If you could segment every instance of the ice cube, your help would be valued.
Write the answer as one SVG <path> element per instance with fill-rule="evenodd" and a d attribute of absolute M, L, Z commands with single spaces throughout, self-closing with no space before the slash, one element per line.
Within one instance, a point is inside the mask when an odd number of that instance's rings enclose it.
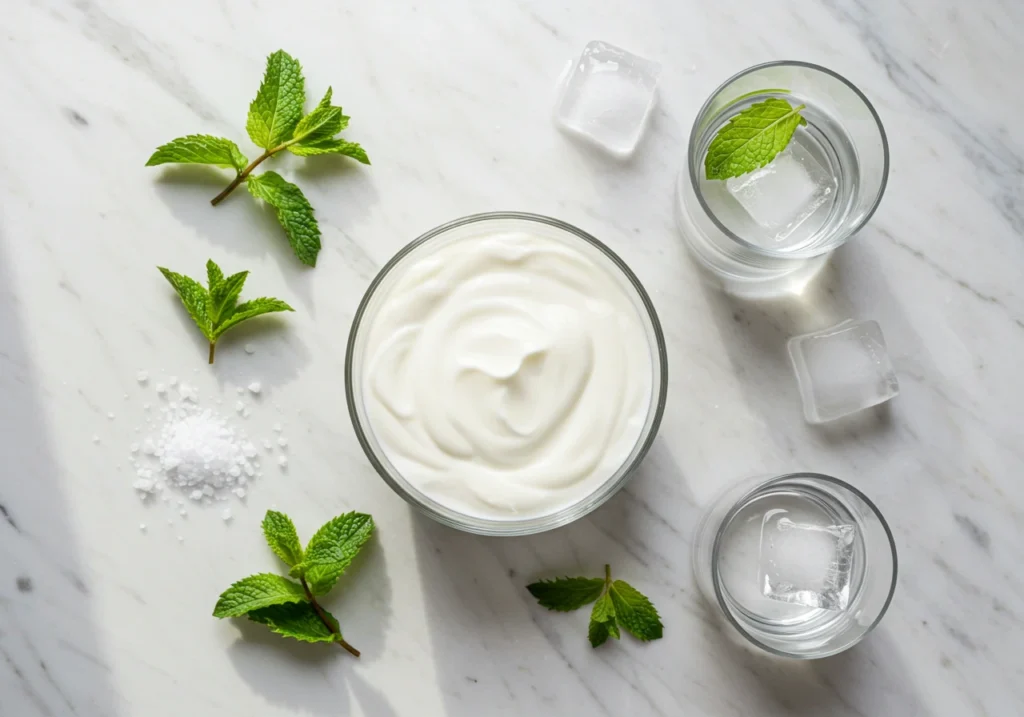
<path fill-rule="evenodd" d="M 802 398 L 806 421 L 813 423 L 824 423 L 889 400 L 899 393 L 898 381 L 887 352 L 884 338 L 877 322 L 848 320 L 827 329 L 791 338 L 787 344 Z"/>
<path fill-rule="evenodd" d="M 821 525 L 809 523 L 794 522 L 784 508 L 766 511 L 762 523 L 758 575 L 762 595 L 771 599 L 826 610 L 839 611 L 847 609 L 850 597 L 850 580 L 856 530 L 853 525 Z"/>
<path fill-rule="evenodd" d="M 765 166 L 752 172 L 726 180 L 726 188 L 757 224 L 763 228 L 777 241 L 783 241 L 830 199 L 834 199 L 837 181 L 802 144 L 793 141 L 786 149 Z"/>
<path fill-rule="evenodd" d="M 592 41 L 586 46 L 578 60 L 571 68 L 562 88 L 555 110 L 554 119 L 558 127 L 585 138 L 619 157 L 628 157 L 634 150 L 642 135 L 646 122 L 655 102 L 655 91 L 662 68 L 658 63 L 639 57 L 620 48 L 600 41 Z"/>

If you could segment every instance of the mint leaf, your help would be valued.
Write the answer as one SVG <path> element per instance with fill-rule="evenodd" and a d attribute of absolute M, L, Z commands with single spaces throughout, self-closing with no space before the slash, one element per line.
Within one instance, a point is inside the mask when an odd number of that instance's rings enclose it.
<path fill-rule="evenodd" d="M 710 180 L 722 180 L 743 175 L 766 165 L 785 149 L 799 125 L 805 125 L 806 121 L 799 113 L 806 105 L 794 107 L 787 101 L 776 98 L 769 98 L 745 109 L 729 120 L 727 124 L 719 130 L 709 146 L 704 162 L 706 178 Z"/>
<path fill-rule="evenodd" d="M 219 328 L 214 335 L 219 336 L 225 330 L 221 322 L 235 313 L 239 295 L 248 275 L 249 271 L 244 271 L 232 275 L 222 280 L 216 287 L 209 289 L 213 324 Z"/>
<path fill-rule="evenodd" d="M 273 298 L 261 297 L 240 304 L 235 308 L 234 312 L 222 321 L 214 330 L 214 339 L 219 338 L 223 333 L 246 320 L 262 315 L 275 312 L 294 311 L 292 307 L 283 301 Z"/>
<path fill-rule="evenodd" d="M 334 616 L 321 608 L 333 630 L 329 629 L 309 602 L 300 602 L 267 607 L 249 612 L 249 620 L 266 625 L 274 632 L 283 636 L 306 642 L 332 642 L 340 640 L 341 635 L 338 623 Z"/>
<path fill-rule="evenodd" d="M 168 281 L 174 287 L 191 317 L 210 343 L 209 364 L 214 363 L 215 345 L 220 336 L 234 326 L 250 318 L 267 313 L 281 311 L 294 311 L 290 306 L 281 300 L 263 297 L 239 304 L 238 299 L 248 274 L 247 270 L 225 277 L 219 266 L 210 259 L 207 263 L 207 276 L 209 290 L 204 288 L 195 280 L 162 267 L 157 267 Z"/>
<path fill-rule="evenodd" d="M 575 578 L 564 577 L 551 580 L 543 580 L 528 585 L 527 589 L 538 601 L 543 606 L 551 610 L 567 612 L 575 610 L 599 598 L 605 586 L 605 581 L 599 578 L 591 579 L 579 577 Z"/>
<path fill-rule="evenodd" d="M 328 139 L 310 143 L 299 143 L 286 147 L 291 152 L 300 156 L 309 156 L 329 154 L 348 156 L 364 164 L 370 165 L 370 161 L 364 149 L 357 143 L 336 139 Z"/>
<path fill-rule="evenodd" d="M 268 150 L 274 149 L 290 138 L 302 115 L 305 98 L 303 77 L 300 64 L 283 50 L 279 50 L 268 57 L 265 73 L 257 95 L 250 105 L 246 126 L 249 136 L 256 145 Z"/>
<path fill-rule="evenodd" d="M 280 512 L 268 510 L 262 523 L 262 528 L 267 542 L 275 554 L 291 567 L 301 562 L 303 558 L 303 553 L 295 526 L 288 516 Z"/>
<path fill-rule="evenodd" d="M 615 610 L 609 594 L 605 592 L 595 603 L 591 615 L 588 631 L 588 637 L 593 647 L 597 647 L 605 642 L 609 636 L 619 639 L 620 635 L 615 619 Z M 602 589 L 606 583 L 602 580 Z"/>
<path fill-rule="evenodd" d="M 233 168 L 239 172 L 247 166 L 248 160 L 241 152 L 235 143 L 228 139 L 206 135 L 190 135 L 173 140 L 159 147 L 146 162 L 146 166 L 155 166 L 170 163 L 188 163 L 207 164 Z"/>
<path fill-rule="evenodd" d="M 349 118 L 344 116 L 341 107 L 331 106 L 332 88 L 328 87 L 324 97 L 315 109 L 299 121 L 292 135 L 292 142 L 312 142 L 331 138 L 345 127 Z"/>
<path fill-rule="evenodd" d="M 246 185 L 252 195 L 265 201 L 276 209 L 277 216 L 285 231 L 296 255 L 303 263 L 314 267 L 321 247 L 319 227 L 310 204 L 297 186 L 288 182 L 275 172 L 268 171 L 259 175 L 250 175 Z"/>
<path fill-rule="evenodd" d="M 366 514 L 351 512 L 336 517 L 320 528 L 307 544 L 302 562 L 293 568 L 291 575 L 305 577 L 313 594 L 320 595 L 330 590 L 371 536 L 374 528 L 372 517 Z"/>
<path fill-rule="evenodd" d="M 663 626 L 657 611 L 648 598 L 627 583 L 621 580 L 616 580 L 610 585 L 608 593 L 614 606 L 615 617 L 619 624 L 632 635 L 643 641 L 647 641 L 661 638 L 663 634 Z"/>
<path fill-rule="evenodd" d="M 247 577 L 236 582 L 222 593 L 213 611 L 215 617 L 221 618 L 242 616 L 250 611 L 269 606 L 306 600 L 305 592 L 299 584 L 280 576 L 268 573 L 262 573 Z"/>
<path fill-rule="evenodd" d="M 163 267 L 158 268 L 177 293 L 190 316 L 208 340 L 213 341 L 213 331 L 209 313 L 209 296 L 207 290 L 194 280 L 186 276 L 171 271 Z"/>

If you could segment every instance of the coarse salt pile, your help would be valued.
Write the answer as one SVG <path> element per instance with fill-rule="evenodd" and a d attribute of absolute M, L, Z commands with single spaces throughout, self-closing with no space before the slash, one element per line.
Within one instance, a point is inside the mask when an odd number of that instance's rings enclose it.
<path fill-rule="evenodd" d="M 198 389 L 172 376 L 168 383 L 177 389 L 177 398 L 162 382 L 156 385 L 156 392 L 168 401 L 161 408 L 156 420 L 148 419 L 147 425 L 153 432 L 140 443 L 133 443 L 130 449 L 136 478 L 132 485 L 144 500 L 160 493 L 162 501 L 169 502 L 171 492 L 175 491 L 193 501 L 207 504 L 228 499 L 229 493 L 240 499 L 246 496 L 249 480 L 260 476 L 260 457 L 256 446 L 243 431 L 234 427 L 227 418 L 212 410 L 200 407 Z M 143 383 L 149 377 L 140 371 L 139 382 Z M 223 513 L 225 521 L 230 518 L 230 509 Z M 182 507 L 179 513 L 184 516 L 187 512 Z"/>

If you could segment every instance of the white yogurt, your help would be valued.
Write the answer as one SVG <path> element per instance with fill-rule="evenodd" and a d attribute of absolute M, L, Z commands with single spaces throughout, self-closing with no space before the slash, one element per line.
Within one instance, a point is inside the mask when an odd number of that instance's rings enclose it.
<path fill-rule="evenodd" d="M 622 466 L 640 439 L 651 405 L 654 365 L 648 334 L 631 286 L 609 259 L 587 246 L 576 247 L 552 238 L 519 232 L 458 239 L 411 258 L 382 292 L 369 324 L 362 364 L 362 389 L 370 428 L 387 458 L 409 483 L 441 504 L 464 514 L 492 520 L 548 515 L 577 502 L 598 489 Z"/>

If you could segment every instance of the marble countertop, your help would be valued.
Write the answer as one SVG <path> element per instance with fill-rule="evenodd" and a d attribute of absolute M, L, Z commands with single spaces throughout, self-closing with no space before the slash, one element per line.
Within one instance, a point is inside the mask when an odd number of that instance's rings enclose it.
<path fill-rule="evenodd" d="M 0 32 L 0 129 L 0 485 L 0 715 L 521 715 L 1008 715 L 1024 713 L 1024 433 L 1020 426 L 1024 340 L 1024 137 L 1021 132 L 1024 5 L 1008 2 L 793 0 L 768 6 L 748 0 L 391 3 L 36 0 L 7 4 Z M 606 241 L 632 266 L 650 292 L 665 327 L 672 380 L 661 434 L 635 480 L 602 509 L 566 528 L 529 538 L 497 539 L 461 534 L 418 516 L 377 478 L 355 441 L 345 407 L 342 366 L 351 317 L 372 276 L 398 248 L 425 230 L 460 215 L 500 208 L 559 216 Z M 889 133 L 893 164 L 887 194 L 870 225 L 838 254 L 802 298 L 749 304 L 703 286 L 674 227 L 672 190 L 693 116 L 717 83 L 748 65 L 782 57 L 817 62 L 846 75 L 873 100 Z M 880 629 L 849 653 L 814 663 L 779 661 L 734 646 L 696 591 L 688 560 L 692 531 L 703 508 L 721 487 L 745 475 L 813 469 L 847 479 L 872 496 L 892 524 L 900 555 L 900 585 Z M 281 46 L 303 61 L 311 98 L 330 84 L 353 121 L 345 135 L 368 148 L 373 167 L 338 160 L 280 160 L 277 169 L 304 186 L 322 225 L 324 249 L 312 272 L 295 262 L 271 216 L 241 193 L 214 209 L 206 202 L 225 182 L 211 173 L 144 168 L 146 158 L 159 143 L 192 131 L 228 135 L 251 152 L 243 121 L 268 53 Z M 154 394 L 134 378 L 139 370 L 188 378 L 208 400 L 234 400 L 236 386 L 262 380 L 263 394 L 244 428 L 255 438 L 283 421 L 292 446 L 288 472 L 268 469 L 229 524 L 211 507 L 167 526 L 164 508 L 143 506 L 130 486 L 129 446 Z M 259 520 L 272 504 L 288 512 L 307 535 L 329 516 L 355 508 L 375 515 L 379 535 L 330 606 L 363 656 L 285 641 L 260 628 L 209 617 L 217 594 L 239 576 L 276 567 L 258 532 Z M 557 133 L 550 121 L 555 82 L 564 66 L 590 39 L 603 39 L 663 63 L 661 101 L 632 162 L 607 159 Z M 877 319 L 885 332 L 903 391 L 890 407 L 828 428 L 805 425 L 784 346 L 788 336 L 850 317 Z M 644 646 L 628 639 L 592 651 L 585 639 L 586 616 L 546 613 L 522 587 L 537 577 L 597 572 L 605 562 L 652 597 L 666 621 L 666 638 Z M 297 313 L 224 339 L 214 368 L 154 265 L 199 275 L 210 256 L 229 270 L 251 269 L 249 290 L 294 303 Z"/>

